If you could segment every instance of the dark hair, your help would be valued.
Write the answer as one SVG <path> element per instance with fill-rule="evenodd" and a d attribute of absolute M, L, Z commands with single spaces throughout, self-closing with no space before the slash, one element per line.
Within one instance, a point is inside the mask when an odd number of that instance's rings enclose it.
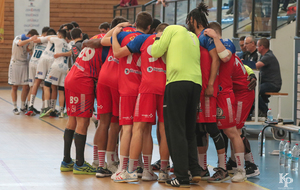
<path fill-rule="evenodd" d="M 68 40 L 72 40 L 71 33 L 67 31 L 66 33 L 66 37 Z"/>
<path fill-rule="evenodd" d="M 246 37 L 247 36 L 241 36 L 239 40 L 240 41 L 244 41 Z"/>
<path fill-rule="evenodd" d="M 67 26 L 67 30 L 69 30 L 69 31 L 73 29 L 74 27 L 74 25 L 70 23 L 68 23 L 63 26 Z"/>
<path fill-rule="evenodd" d="M 161 21 L 157 19 L 153 19 L 152 26 L 151 24 L 150 30 L 154 29 L 155 30 L 161 23 Z"/>
<path fill-rule="evenodd" d="M 39 34 L 36 29 L 32 29 L 26 34 L 29 35 L 30 33 L 31 36 L 38 35 L 39 35 Z"/>
<path fill-rule="evenodd" d="M 209 24 L 209 28 L 210 28 L 216 31 L 216 33 L 219 33 L 222 37 L 222 30 L 221 25 L 217 22 L 210 22 Z"/>
<path fill-rule="evenodd" d="M 199 24 L 200 26 L 200 24 L 205 28 L 207 28 L 209 24 L 206 16 L 208 16 L 208 6 L 204 4 L 206 3 L 201 2 L 197 7 L 198 8 L 193 9 L 187 16 L 186 20 L 186 24 L 188 24 L 189 23 L 191 18 L 193 18 L 193 20 L 196 20 L 197 24 L 197 29 Z"/>
<path fill-rule="evenodd" d="M 51 28 L 49 27 L 43 27 L 42 32 L 43 33 L 49 32 L 47 31 Z"/>
<path fill-rule="evenodd" d="M 70 33 L 72 38 L 72 39 L 81 38 L 81 36 L 82 32 L 80 28 L 73 28 Z"/>
<path fill-rule="evenodd" d="M 62 24 L 61 26 L 60 24 L 59 30 L 61 30 L 65 25 L 66 24 Z"/>
<path fill-rule="evenodd" d="M 159 24 L 156 28 L 155 32 L 158 33 L 159 32 L 163 32 L 165 28 L 169 26 L 170 25 L 166 23 L 162 23 L 160 24 Z"/>
<path fill-rule="evenodd" d="M 267 49 L 269 49 L 269 40 L 266 38 L 261 38 L 259 41 L 259 45 L 261 45 L 265 47 Z"/>
<path fill-rule="evenodd" d="M 125 18 L 121 16 L 117 16 L 119 17 L 115 17 L 112 21 L 111 24 L 111 28 L 113 28 L 119 24 L 120 23 L 127 22 L 129 21 Z"/>
<path fill-rule="evenodd" d="M 52 28 L 50 28 L 47 32 L 47 36 L 50 35 L 56 35 L 56 31 Z"/>
<path fill-rule="evenodd" d="M 136 17 L 136 27 L 141 29 L 146 30 L 148 29 L 148 26 L 151 26 L 153 21 L 152 17 L 148 12 L 144 11 L 140 12 L 139 12 Z"/>
<path fill-rule="evenodd" d="M 67 30 L 63 29 L 62 30 L 58 30 L 58 33 L 61 34 L 64 39 L 67 37 Z"/>
<path fill-rule="evenodd" d="M 105 22 L 99 25 L 99 29 L 106 29 L 106 30 L 110 29 L 110 24 L 107 22 Z"/>
<path fill-rule="evenodd" d="M 79 26 L 77 22 L 75 21 L 73 21 L 69 24 L 72 24 L 75 28 L 79 28 Z"/>

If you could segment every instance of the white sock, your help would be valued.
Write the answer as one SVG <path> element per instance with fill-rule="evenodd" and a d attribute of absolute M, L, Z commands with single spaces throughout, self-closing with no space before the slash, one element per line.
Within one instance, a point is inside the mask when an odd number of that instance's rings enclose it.
<path fill-rule="evenodd" d="M 245 161 L 248 161 L 252 163 L 255 163 L 253 157 L 252 152 L 245 154 Z"/>
<path fill-rule="evenodd" d="M 55 110 L 56 106 L 56 99 L 52 99 L 50 100 L 51 104 L 50 102 L 50 108 L 51 106 L 52 110 Z"/>
<path fill-rule="evenodd" d="M 138 165 L 138 159 L 129 159 L 128 170 L 130 172 L 132 172 L 136 170 Z"/>
<path fill-rule="evenodd" d="M 42 109 L 46 108 L 45 107 L 45 103 L 46 102 L 42 101 Z"/>
<path fill-rule="evenodd" d="M 49 102 L 48 101 L 50 100 L 44 100 L 45 109 L 46 108 L 50 107 L 49 106 Z"/>
<path fill-rule="evenodd" d="M 114 157 L 114 159 L 117 163 L 119 161 L 118 154 L 118 147 L 119 147 L 117 143 L 116 145 Z"/>
<path fill-rule="evenodd" d="M 32 94 L 30 96 L 30 102 L 29 107 L 34 105 L 35 98 L 36 96 Z"/>
<path fill-rule="evenodd" d="M 219 166 L 220 167 L 224 169 L 225 171 L 226 169 L 226 154 L 224 153 L 222 154 L 218 154 Z"/>
<path fill-rule="evenodd" d="M 17 108 L 17 102 L 13 102 L 14 109 Z"/>
<path fill-rule="evenodd" d="M 244 169 L 244 153 L 235 153 L 235 156 L 237 167 L 238 168 Z"/>
<path fill-rule="evenodd" d="M 142 158 L 142 154 L 140 154 L 138 161 L 138 166 L 142 167 L 143 168 L 144 168 L 143 159 Z"/>
<path fill-rule="evenodd" d="M 126 170 L 127 169 L 129 157 L 128 156 L 124 156 L 120 155 L 120 163 L 118 169 L 119 171 Z"/>
<path fill-rule="evenodd" d="M 114 151 L 106 151 L 107 163 L 107 165 L 109 165 L 113 164 L 114 160 Z"/>
<path fill-rule="evenodd" d="M 93 148 L 93 162 L 98 163 L 99 162 L 98 155 L 98 149 L 97 145 L 94 145 Z"/>
<path fill-rule="evenodd" d="M 104 150 L 98 150 L 98 155 L 99 163 L 99 167 L 104 167 L 105 163 L 105 157 L 106 151 Z"/>
<path fill-rule="evenodd" d="M 60 113 L 63 113 L 64 111 L 64 107 L 60 107 Z M 54 108 L 53 110 L 55 110 Z"/>
<path fill-rule="evenodd" d="M 25 102 L 21 101 L 21 109 L 25 109 Z"/>
<path fill-rule="evenodd" d="M 198 161 L 200 166 L 205 170 L 207 169 L 207 154 L 205 153 L 203 154 L 198 154 L 198 158 L 199 160 Z"/>
<path fill-rule="evenodd" d="M 150 171 L 151 169 L 151 163 L 152 155 L 143 155 L 144 165 L 144 170 L 146 170 Z"/>

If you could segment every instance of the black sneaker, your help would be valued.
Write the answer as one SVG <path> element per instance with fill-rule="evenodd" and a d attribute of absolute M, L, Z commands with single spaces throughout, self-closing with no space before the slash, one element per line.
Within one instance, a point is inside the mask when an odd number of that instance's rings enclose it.
<path fill-rule="evenodd" d="M 234 173 L 237 167 L 236 161 L 235 163 L 231 158 L 232 157 L 230 157 L 226 164 L 226 166 L 228 173 Z"/>
<path fill-rule="evenodd" d="M 15 115 L 19 115 L 20 113 L 18 109 L 19 108 L 15 108 L 14 110 L 13 108 L 13 112 Z"/>
<path fill-rule="evenodd" d="M 25 115 L 30 116 L 35 116 L 36 114 L 35 110 L 34 110 L 33 106 L 30 106 L 28 110 L 25 114 Z"/>
<path fill-rule="evenodd" d="M 246 177 L 254 177 L 260 175 L 260 172 L 256 164 L 252 163 L 248 161 L 245 162 Z"/>
<path fill-rule="evenodd" d="M 52 117 L 58 117 L 58 112 L 59 114 L 58 110 L 55 109 L 54 111 L 50 112 L 49 116 Z"/>
<path fill-rule="evenodd" d="M 112 175 L 112 172 L 106 168 L 100 167 L 98 167 L 96 173 L 96 177 L 99 178 L 108 177 Z"/>
<path fill-rule="evenodd" d="M 33 107 L 33 109 L 36 114 L 40 114 L 40 110 L 39 112 L 36 108 Z"/>
<path fill-rule="evenodd" d="M 208 182 L 213 183 L 220 183 L 226 181 L 230 179 L 230 175 L 229 177 L 227 170 L 222 169 L 224 168 L 219 167 L 217 168 L 212 169 L 217 172 L 214 174 L 213 175 L 213 176 L 207 179 Z"/>
<path fill-rule="evenodd" d="M 25 113 L 25 111 L 26 113 L 28 109 L 28 105 L 26 103 L 25 108 L 21 109 L 20 110 L 20 111 Z"/>
<path fill-rule="evenodd" d="M 40 118 L 47 116 L 52 112 L 52 108 L 48 107 L 47 108 L 46 107 L 40 115 Z"/>
<path fill-rule="evenodd" d="M 156 163 L 151 164 L 152 168 L 152 170 L 160 170 L 161 164 L 161 160 L 160 159 L 155 162 Z"/>
<path fill-rule="evenodd" d="M 204 170 L 201 166 L 201 169 L 200 174 L 201 180 L 206 181 L 209 177 L 210 179 L 210 174 L 208 169 Z"/>
<path fill-rule="evenodd" d="M 137 168 L 137 172 L 138 178 L 141 178 L 143 173 L 143 168 L 139 166 Z"/>
<path fill-rule="evenodd" d="M 170 179 L 165 182 L 165 183 L 167 186 L 178 187 L 190 187 L 190 183 L 189 181 L 179 180 L 176 178 L 172 179 Z"/>

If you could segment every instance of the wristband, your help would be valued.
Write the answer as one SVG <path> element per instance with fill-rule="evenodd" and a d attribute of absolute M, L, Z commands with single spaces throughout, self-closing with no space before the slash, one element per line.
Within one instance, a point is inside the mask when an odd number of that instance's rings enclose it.
<path fill-rule="evenodd" d="M 221 59 L 226 58 L 229 54 L 226 48 L 225 50 L 219 53 L 218 54 L 219 58 Z"/>
<path fill-rule="evenodd" d="M 159 40 L 161 38 L 159 37 L 155 37 L 155 40 Z"/>
<path fill-rule="evenodd" d="M 253 78 L 257 80 L 256 76 L 254 75 L 256 74 L 250 74 L 249 77 L 250 75 L 251 79 Z"/>

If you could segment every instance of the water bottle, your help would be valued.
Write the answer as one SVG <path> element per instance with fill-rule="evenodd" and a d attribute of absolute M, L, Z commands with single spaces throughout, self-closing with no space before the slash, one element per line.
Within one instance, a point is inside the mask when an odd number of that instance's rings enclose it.
<path fill-rule="evenodd" d="M 291 162 L 292 157 L 290 145 L 290 141 L 286 141 L 288 142 L 285 144 L 285 150 L 284 148 L 285 152 L 285 165 L 283 166 L 288 167 L 289 167 Z"/>
<path fill-rule="evenodd" d="M 268 122 L 272 122 L 273 120 L 273 116 L 271 110 L 271 108 L 269 108 L 269 110 L 267 112 L 267 120 Z"/>
<path fill-rule="evenodd" d="M 262 137 L 262 132 L 261 130 L 258 136 L 258 151 L 260 156 L 261 154 L 261 148 L 264 148 L 262 150 L 264 151 L 262 152 L 264 156 L 265 152 L 265 136 Z M 261 138 L 263 138 L 263 146 L 261 146 Z"/>
<path fill-rule="evenodd" d="M 285 149 L 285 144 L 284 139 L 281 139 L 281 142 L 279 144 L 279 161 L 280 165 L 282 165 L 283 166 L 285 162 L 285 152 L 284 147 Z"/>
<path fill-rule="evenodd" d="M 299 148 L 297 143 L 293 148 L 292 151 L 292 156 L 291 169 L 294 171 L 298 171 L 298 167 L 299 155 Z"/>

